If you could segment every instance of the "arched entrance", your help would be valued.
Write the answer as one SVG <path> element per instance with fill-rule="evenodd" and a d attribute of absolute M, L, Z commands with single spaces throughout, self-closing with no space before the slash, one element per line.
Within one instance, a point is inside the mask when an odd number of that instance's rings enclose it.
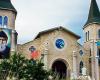
<path fill-rule="evenodd" d="M 55 61 L 52 65 L 52 71 L 56 72 L 59 76 L 61 78 L 66 78 L 67 72 L 67 67 L 65 63 L 61 60 L 59 60 Z"/>

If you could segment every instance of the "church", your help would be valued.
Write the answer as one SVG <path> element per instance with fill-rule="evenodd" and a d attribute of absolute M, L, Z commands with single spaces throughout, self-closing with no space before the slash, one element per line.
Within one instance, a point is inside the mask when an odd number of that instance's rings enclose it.
<path fill-rule="evenodd" d="M 75 33 L 70 31 L 64 27 L 61 26 L 53 28 L 43 31 L 39 32 L 37 36 L 33 40 L 21 45 L 18 45 L 18 48 L 17 48 L 19 52 L 25 55 L 25 57 L 29 58 L 40 59 L 42 58 L 43 61 L 47 70 L 50 69 L 57 72 L 61 75 L 68 77 L 70 77 L 73 75 L 75 76 L 73 77 L 78 77 L 82 75 L 82 68 L 85 68 L 86 70 L 85 74 L 83 75 L 87 75 L 90 76 L 92 80 L 100 80 L 99 78 L 100 74 L 98 73 L 100 73 L 99 69 L 100 69 L 100 34 L 100 14 L 98 6 L 96 0 L 91 0 L 90 8 L 88 16 L 88 20 L 87 21 L 84 25 L 83 27 L 83 31 L 85 36 L 83 45 L 82 45 L 77 42 L 80 38 L 80 36 L 76 34 Z M 35 53 L 31 54 L 35 51 Z"/>
<path fill-rule="evenodd" d="M 17 13 L 16 9 L 12 5 L 10 0 L 0 0 L 0 23 L 1 29 L 0 31 L 9 31 L 8 34 L 5 32 L 6 33 L 8 37 L 7 38 L 9 42 L 8 45 L 8 47 L 12 48 L 9 50 L 12 52 L 17 51 L 17 52 L 22 54 L 28 59 L 40 59 L 42 60 L 44 64 L 44 68 L 48 70 L 51 69 L 54 71 L 56 71 L 61 76 L 68 78 L 70 77 L 74 79 L 78 79 L 81 76 L 90 76 L 91 80 L 100 80 L 99 75 L 100 77 L 100 13 L 96 0 L 91 0 L 90 8 L 87 21 L 84 25 L 83 27 L 84 41 L 83 45 L 82 45 L 77 41 L 81 38 L 80 35 L 78 35 L 62 26 L 60 26 L 43 31 L 39 32 L 38 34 L 33 40 L 23 44 L 17 44 L 17 35 L 18 35 L 15 29 L 15 22 Z M 3 50 L 0 46 L 0 52 Z M 4 56 L 5 55 L 1 55 L 3 59 Z M 19 35 L 21 35 L 20 33 Z M 6 29 L 8 30 L 5 30 Z"/>

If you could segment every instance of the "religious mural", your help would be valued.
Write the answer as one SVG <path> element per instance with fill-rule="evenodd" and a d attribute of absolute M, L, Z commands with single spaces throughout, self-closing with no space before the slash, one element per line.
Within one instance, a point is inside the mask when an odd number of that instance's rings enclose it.
<path fill-rule="evenodd" d="M 11 42 L 11 30 L 10 29 L 2 28 L 0 30 L 0 59 L 2 59 L 9 58 L 10 54 Z"/>
<path fill-rule="evenodd" d="M 30 55 L 31 59 L 38 59 L 39 57 L 39 51 L 33 46 L 32 45 L 29 49 L 29 50 L 31 54 Z"/>

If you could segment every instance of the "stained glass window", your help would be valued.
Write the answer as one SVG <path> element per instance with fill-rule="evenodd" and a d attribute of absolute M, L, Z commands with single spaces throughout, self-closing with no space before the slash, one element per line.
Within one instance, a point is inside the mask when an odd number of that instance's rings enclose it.
<path fill-rule="evenodd" d="M 56 47 L 60 49 L 62 49 L 64 46 L 65 45 L 64 40 L 60 39 L 57 39 L 55 43 Z"/>
<path fill-rule="evenodd" d="M 81 56 L 83 55 L 83 51 L 81 49 L 79 52 Z"/>

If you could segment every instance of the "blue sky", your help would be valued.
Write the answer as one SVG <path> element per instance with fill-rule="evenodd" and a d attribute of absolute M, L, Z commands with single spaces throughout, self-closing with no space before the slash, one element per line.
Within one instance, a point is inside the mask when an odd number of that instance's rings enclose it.
<path fill-rule="evenodd" d="M 82 28 L 85 23 L 87 20 L 90 4 L 90 1 L 92 0 L 12 0 L 12 2 L 18 13 L 17 16 L 16 20 L 16 24 L 15 26 L 17 31 L 19 35 L 18 36 L 18 43 L 22 43 L 21 44 L 29 41 L 34 39 L 34 38 L 37 34 L 38 32 L 55 27 L 60 26 L 62 26 L 68 29 L 81 36 L 82 37 L 80 41 L 81 43 L 83 39 L 83 32 Z M 97 0 L 98 5 L 99 7 L 99 11 L 100 9 L 100 0 Z"/>

